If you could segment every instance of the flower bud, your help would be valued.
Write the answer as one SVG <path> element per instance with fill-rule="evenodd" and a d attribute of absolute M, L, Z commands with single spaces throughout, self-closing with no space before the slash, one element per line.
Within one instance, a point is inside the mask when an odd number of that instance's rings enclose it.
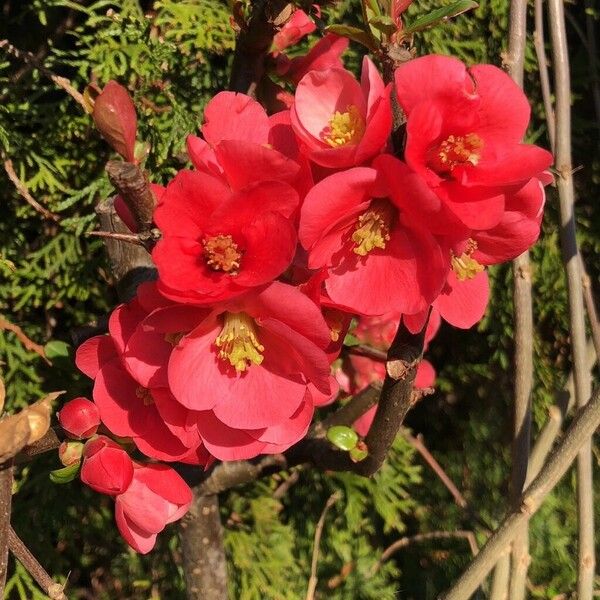
<path fill-rule="evenodd" d="M 83 443 L 75 441 L 63 441 L 58 448 L 59 459 L 64 466 L 69 466 L 80 461 L 82 456 L 84 445 Z"/>
<path fill-rule="evenodd" d="M 135 162 L 134 152 L 137 127 L 136 113 L 134 104 L 126 89 L 115 81 L 109 81 L 95 100 L 92 116 L 96 126 L 104 138 L 114 150 L 120 154 L 127 162 Z"/>
<path fill-rule="evenodd" d="M 70 437 L 77 439 L 83 439 L 91 437 L 95 434 L 100 423 L 100 415 L 97 406 L 89 400 L 83 397 L 78 397 L 66 403 L 57 415 L 61 426 Z"/>
<path fill-rule="evenodd" d="M 84 458 L 80 476 L 82 481 L 97 492 L 109 495 L 117 495 L 126 491 L 133 479 L 133 462 L 125 450 L 107 438 L 101 436 L 85 445 Z"/>

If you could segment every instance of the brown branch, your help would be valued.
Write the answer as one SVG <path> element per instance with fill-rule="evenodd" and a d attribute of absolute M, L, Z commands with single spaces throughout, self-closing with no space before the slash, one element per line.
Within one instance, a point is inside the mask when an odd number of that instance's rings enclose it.
<path fill-rule="evenodd" d="M 10 43 L 7 39 L 0 40 L 0 49 L 4 48 L 8 54 L 36 68 L 39 72 L 52 81 L 59 87 L 65 91 L 82 107 L 85 112 L 88 112 L 88 106 L 82 94 L 72 86 L 70 81 L 66 78 L 58 75 L 54 73 L 43 65 L 32 53 L 20 50 Z"/>
<path fill-rule="evenodd" d="M 12 161 L 8 158 L 4 158 L 3 165 L 8 177 L 15 187 L 20 196 L 37 212 L 43 216 L 44 218 L 54 222 L 59 222 L 59 217 L 44 207 L 32 196 L 24 182 L 18 177 L 14 169 Z"/>
<path fill-rule="evenodd" d="M 109 238 L 115 240 L 133 244 L 140 246 L 144 246 L 144 244 L 140 238 L 137 234 L 133 234 L 117 233 L 101 231 L 90 231 L 86 235 L 94 237 Z"/>
<path fill-rule="evenodd" d="M 555 91 L 555 107 L 556 127 L 555 160 L 558 173 L 557 184 L 559 196 L 562 256 L 567 278 L 569 308 L 571 348 L 572 352 L 576 402 L 578 407 L 584 407 L 590 395 L 591 379 L 586 363 L 586 340 L 582 277 L 576 235 L 576 225 L 574 207 L 574 187 L 572 173 L 571 144 L 571 94 L 570 71 L 563 0 L 548 0 L 550 30 L 552 43 Z M 577 590 L 579 600 L 592 600 L 595 562 L 594 530 L 593 480 L 591 442 L 587 442 L 582 448 L 577 461 L 577 488 L 579 553 Z"/>
<path fill-rule="evenodd" d="M 37 560 L 24 543 L 18 536 L 11 526 L 9 532 L 8 541 L 10 550 L 15 557 L 26 569 L 51 600 L 67 600 L 67 596 L 64 593 L 64 586 L 54 581 Z"/>
<path fill-rule="evenodd" d="M 593 292 L 591 280 L 587 272 L 582 256 L 580 254 L 580 266 L 582 274 L 583 296 L 591 332 L 591 336 L 595 350 L 596 356 L 600 356 L 600 322 Z"/>
<path fill-rule="evenodd" d="M 299 466 L 290 473 L 288 477 L 281 482 L 278 487 L 274 490 L 273 495 L 273 499 L 280 499 L 284 498 L 290 489 L 298 482 L 300 478 L 300 474 L 301 466 Z"/>
<path fill-rule="evenodd" d="M 40 454 L 58 449 L 65 436 L 61 428 L 57 426 L 48 430 L 42 438 L 21 450 L 16 456 L 14 460 L 15 464 L 19 464 L 29 462 L 36 456 Z"/>
<path fill-rule="evenodd" d="M 366 357 L 379 362 L 385 362 L 387 357 L 386 353 L 383 351 L 365 344 L 359 344 L 355 346 L 351 346 L 347 348 L 347 352 L 354 355 Z"/>
<path fill-rule="evenodd" d="M 315 596 L 316 588 L 318 581 L 317 575 L 318 561 L 319 556 L 321 539 L 327 513 L 330 509 L 341 497 L 339 491 L 335 491 L 328 499 L 321 514 L 315 530 L 313 549 L 311 564 L 311 570 L 307 592 L 305 600 L 314 600 Z"/>
<path fill-rule="evenodd" d="M 180 525 L 180 537 L 182 546 L 183 566 L 188 600 L 228 600 L 226 561 L 223 543 L 223 534 L 219 509 L 218 495 L 201 495 L 196 493 L 190 510 L 183 518 Z"/>
<path fill-rule="evenodd" d="M 22 328 L 12 323 L 11 323 L 2 316 L 0 316 L 0 330 L 10 331 L 14 334 L 26 350 L 37 354 L 44 359 L 47 364 L 51 365 L 51 362 L 46 358 L 44 347 L 36 343 L 32 340 L 23 332 Z"/>
<path fill-rule="evenodd" d="M 533 35 L 534 45 L 537 59 L 540 78 L 540 83 L 548 132 L 551 147 L 554 151 L 555 141 L 555 119 L 549 75 L 548 64 L 545 48 L 544 23 L 543 20 L 543 4 L 544 0 L 535 0 L 535 27 Z"/>
<path fill-rule="evenodd" d="M 12 460 L 0 465 L 0 598 L 4 598 L 4 590 L 6 581 L 8 564 L 8 539 L 10 526 L 13 478 L 13 467 Z"/>
<path fill-rule="evenodd" d="M 132 163 L 117 161 L 108 161 L 105 168 L 109 178 L 125 202 L 136 222 L 138 232 L 143 233 L 151 231 L 153 223 L 153 214 L 156 203 L 147 174 L 139 166 Z"/>
<path fill-rule="evenodd" d="M 230 90 L 246 94 L 255 97 L 258 86 L 265 72 L 265 59 L 271 47 L 274 35 L 289 19 L 293 12 L 293 6 L 289 0 L 254 0 L 248 21 L 244 24 L 237 38 L 229 86 Z"/>
<path fill-rule="evenodd" d="M 538 475 L 521 496 L 519 506 L 512 509 L 463 574 L 448 591 L 438 596 L 438 600 L 468 600 L 512 541 L 519 530 L 537 511 L 547 496 L 562 478 L 584 445 L 590 442 L 591 437 L 600 424 L 600 388 L 595 391 L 591 400 L 586 405 L 579 409 L 573 421 L 558 445 L 554 450 Z"/>

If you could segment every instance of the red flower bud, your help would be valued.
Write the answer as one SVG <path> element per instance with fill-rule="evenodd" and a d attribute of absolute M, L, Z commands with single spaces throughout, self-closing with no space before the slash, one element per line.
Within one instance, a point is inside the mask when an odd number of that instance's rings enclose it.
<path fill-rule="evenodd" d="M 84 459 L 80 475 L 82 481 L 97 492 L 109 495 L 117 495 L 126 491 L 133 479 L 133 462 L 125 450 L 107 438 L 100 437 L 86 444 L 84 451 Z"/>
<path fill-rule="evenodd" d="M 57 415 L 61 426 L 70 437 L 77 439 L 83 439 L 91 437 L 95 434 L 100 423 L 100 415 L 97 406 L 89 400 L 83 397 L 78 397 L 66 403 Z"/>
<path fill-rule="evenodd" d="M 76 441 L 63 441 L 60 445 L 58 451 L 60 461 L 65 466 L 69 466 L 80 461 L 83 452 L 84 444 Z"/>
<path fill-rule="evenodd" d="M 127 161 L 134 162 L 134 149 L 136 137 L 137 123 L 135 108 L 133 102 L 126 89 L 115 81 L 109 81 L 95 101 L 92 116 L 96 126 L 109 145 Z"/>

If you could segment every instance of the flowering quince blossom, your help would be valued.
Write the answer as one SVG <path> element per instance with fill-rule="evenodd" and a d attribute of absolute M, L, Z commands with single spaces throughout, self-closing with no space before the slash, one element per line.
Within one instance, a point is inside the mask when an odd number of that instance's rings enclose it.
<path fill-rule="evenodd" d="M 154 547 L 157 535 L 169 524 L 181 518 L 189 509 L 192 499 L 192 492 L 183 479 L 171 468 L 162 464 L 143 464 L 133 463 L 133 474 L 131 482 L 125 491 L 116 497 L 115 516 L 119 532 L 131 547 L 142 554 L 146 554 Z"/>
<path fill-rule="evenodd" d="M 391 86 L 385 86 L 380 74 L 370 59 L 366 56 L 363 60 L 361 82 L 357 82 L 351 73 L 343 69 L 331 69 L 308 72 L 298 84 L 291 113 L 292 126 L 301 143 L 303 151 L 314 162 L 325 167 L 338 168 L 360 165 L 380 152 L 387 142 L 392 126 L 392 117 L 390 100 Z"/>
<path fill-rule="evenodd" d="M 331 300 L 353 312 L 368 315 L 376 315 L 394 311 L 411 314 L 426 309 L 441 291 L 450 264 L 439 243 L 423 224 L 404 219 L 406 205 L 411 200 L 389 195 L 374 168 L 356 167 L 327 177 L 314 186 L 307 196 L 302 207 L 299 234 L 300 241 L 308 253 L 308 267 L 314 269 L 326 267 L 328 271 L 325 287 Z"/>
<path fill-rule="evenodd" d="M 209 304 L 239 295 L 251 288 L 267 283 L 282 273 L 292 261 L 296 246 L 296 231 L 290 219 L 299 204 L 298 195 L 292 187 L 282 182 L 260 181 L 233 193 L 217 178 L 201 172 L 181 171 L 168 186 L 155 212 L 155 220 L 163 235 L 153 251 L 153 259 L 159 270 L 159 292 L 174 300 L 200 304 Z"/>
<path fill-rule="evenodd" d="M 552 162 L 552 155 L 539 147 L 521 143 L 529 122 L 530 107 L 522 91 L 504 71 L 491 65 L 477 65 L 469 69 L 459 60 L 445 56 L 431 55 L 406 62 L 395 70 L 395 85 L 399 103 L 407 117 L 406 163 L 432 190 L 440 200 L 428 199 L 423 208 L 435 221 L 435 228 L 455 229 L 458 223 L 469 229 L 484 230 L 492 228 L 501 221 L 506 206 L 506 196 L 546 170 Z"/>
<path fill-rule="evenodd" d="M 108 495 L 117 495 L 126 491 L 133 479 L 133 462 L 127 453 L 121 446 L 105 436 L 99 436 L 86 444 L 83 453 L 83 462 L 80 474 L 81 480 L 87 485 L 96 491 Z"/>
<path fill-rule="evenodd" d="M 89 400 L 83 397 L 78 397 L 66 403 L 57 415 L 61 426 L 66 433 L 71 437 L 77 439 L 84 439 L 93 436 L 96 432 L 100 423 L 100 415 L 97 406 Z"/>

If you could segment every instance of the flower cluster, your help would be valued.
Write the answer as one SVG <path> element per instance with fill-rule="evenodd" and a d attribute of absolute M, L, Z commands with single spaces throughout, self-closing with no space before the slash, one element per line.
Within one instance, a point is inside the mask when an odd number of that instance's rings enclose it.
<path fill-rule="evenodd" d="M 441 320 L 467 329 L 483 317 L 489 292 L 485 266 L 515 258 L 535 242 L 539 232 L 551 154 L 522 140 L 529 122 L 529 107 L 523 93 L 502 70 L 485 64 L 469 68 L 454 58 L 432 55 L 407 62 L 396 70 L 394 81 L 386 86 L 370 58 L 364 59 L 360 81 L 337 63 L 311 69 L 299 79 L 288 108 L 270 115 L 253 97 L 221 91 L 207 104 L 200 134 L 187 137 L 187 150 L 194 168 L 178 172 L 165 188 L 153 186 L 158 202 L 153 218 L 162 235 L 152 252 L 159 279 L 139 286 L 135 299 L 116 308 L 109 319 L 109 334 L 88 339 L 77 351 L 77 366 L 94 381 L 93 399 L 104 433 L 130 440 L 145 458 L 205 466 L 216 460 L 235 460 L 284 451 L 305 436 L 316 408 L 334 400 L 338 390 L 331 363 L 345 391 L 353 392 L 383 375 L 383 367 L 365 358 L 354 357 L 337 360 L 352 319 L 358 319 L 353 335 L 385 350 L 401 318 L 411 331 L 419 332 L 429 320 L 427 342 L 433 337 Z M 149 551 L 159 530 L 183 514 L 189 503 L 187 489 L 170 466 L 132 462 L 120 445 L 97 436 L 84 446 L 81 479 L 93 488 L 116 497 L 117 523 L 125 539 L 139 551 Z M 392 93 L 406 117 L 403 160 L 391 149 Z M 300 16 L 291 31 L 277 40 L 274 56 L 311 27 Z M 430 363 L 423 361 L 415 385 L 425 388 L 432 386 L 436 375 Z M 77 436 L 93 435 L 98 423 L 80 425 Z M 365 433 L 370 415 L 356 428 Z"/>

